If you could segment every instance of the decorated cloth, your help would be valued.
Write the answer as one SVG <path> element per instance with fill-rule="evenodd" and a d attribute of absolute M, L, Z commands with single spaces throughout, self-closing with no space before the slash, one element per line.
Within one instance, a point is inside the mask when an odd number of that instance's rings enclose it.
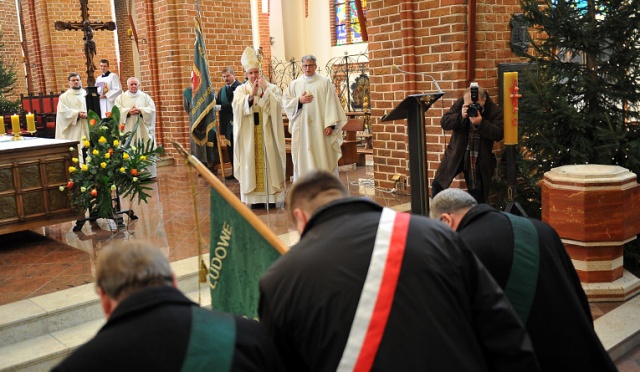
<path fill-rule="evenodd" d="M 209 67 L 207 60 L 207 56 L 206 47 L 199 20 L 196 18 L 195 27 L 194 54 L 194 61 L 191 78 L 192 80 L 192 90 L 193 94 L 190 117 L 190 134 L 191 138 L 197 145 L 211 147 L 211 149 L 207 149 L 205 161 L 201 161 L 211 167 L 213 167 L 217 153 L 215 127 L 216 116 L 214 108 L 216 103 L 214 90 L 210 80 Z"/>
<path fill-rule="evenodd" d="M 86 91 L 82 89 L 75 90 L 70 88 L 65 92 L 60 95 L 57 107 L 56 124 L 56 128 L 55 139 L 75 140 L 80 142 L 79 147 L 84 148 L 82 136 L 88 137 L 88 120 L 77 117 L 80 112 L 87 112 L 86 101 Z"/>
<path fill-rule="evenodd" d="M 114 106 L 116 98 L 122 93 L 122 86 L 118 75 L 110 71 L 106 71 L 108 72 L 100 75 L 96 80 L 96 86 L 102 86 L 107 88 L 105 94 L 106 98 L 100 98 L 100 103 L 101 117 L 104 118 L 106 117 L 106 112 L 111 112 L 113 106 Z"/>
<path fill-rule="evenodd" d="M 386 324 L 376 330 L 382 334 L 370 371 L 538 371 L 537 362 L 527 334 L 499 286 L 455 232 L 440 223 L 419 215 L 410 215 L 407 235 L 399 273 Z M 298 243 L 270 267 L 260 280 L 260 319 L 273 339 L 289 371 L 334 371 L 338 366 L 347 344 L 368 274 L 381 222 L 382 207 L 370 201 L 359 198 L 345 198 L 328 203 L 310 217 Z"/>
<path fill-rule="evenodd" d="M 252 86 L 248 82 L 236 88 L 232 105 L 234 121 L 233 129 L 234 149 L 234 177 L 239 180 L 241 198 L 242 202 L 250 204 L 267 203 L 278 203 L 284 201 L 286 157 L 281 102 L 281 94 L 278 87 L 269 83 L 266 90 L 259 89 L 258 95 L 253 97 L 253 105 L 249 104 L 249 99 L 252 94 Z"/>
<path fill-rule="evenodd" d="M 546 223 L 530 218 L 537 232 L 539 251 L 539 270 L 536 289 L 526 325 L 542 371 L 556 370 L 597 371 L 615 371 L 616 368 L 594 330 L 593 321 L 588 301 L 572 263 L 556 231 Z M 514 236 L 513 227 L 507 216 L 487 204 L 478 204 L 469 210 L 461 220 L 457 231 L 493 276 L 501 287 L 505 288 L 511 271 L 514 254 Z"/>
<path fill-rule="evenodd" d="M 311 77 L 303 76 L 293 81 L 284 93 L 283 104 L 284 109 L 289 119 L 289 131 L 291 135 L 291 150 L 294 180 L 311 170 L 319 169 L 336 173 L 339 160 L 342 156 L 341 145 L 343 141 L 341 129 L 347 120 L 344 110 L 336 93 L 333 83 L 327 78 L 316 74 Z M 304 105 L 299 104 L 299 98 L 303 92 L 311 93 L 314 97 L 313 101 Z M 332 134 L 328 136 L 324 134 L 325 128 L 335 126 Z"/>
<path fill-rule="evenodd" d="M 214 159 L 216 159 L 214 146 L 207 146 L 207 143 L 200 144 L 195 140 L 194 136 L 190 136 L 190 153 L 200 161 L 200 162 L 208 167 L 213 167 L 214 163 Z M 191 112 L 192 108 L 193 90 L 191 86 L 185 89 L 183 93 L 183 105 L 184 109 L 187 113 L 189 118 L 189 127 L 192 120 Z"/>
<path fill-rule="evenodd" d="M 238 316 L 234 316 L 201 308 L 198 304 L 191 301 L 178 290 L 168 285 L 144 289 L 125 298 L 117 307 L 95 337 L 80 347 L 52 371 L 170 371 L 193 370 L 232 371 L 280 371 L 281 366 L 273 345 L 258 322 Z"/>
<path fill-rule="evenodd" d="M 156 107 L 154 102 L 148 94 L 139 90 L 135 93 L 125 92 L 116 98 L 115 104 L 120 111 L 120 121 L 125 124 L 125 128 L 124 132 L 133 131 L 138 119 L 140 122 L 137 129 L 132 135 L 132 144 L 137 144 L 139 139 L 146 141 L 151 140 L 155 149 L 155 142 Z M 151 177 L 156 177 L 156 166 L 155 164 L 148 167 L 147 170 L 151 173 Z M 129 112 L 134 106 L 140 110 L 140 114 L 131 115 Z"/>

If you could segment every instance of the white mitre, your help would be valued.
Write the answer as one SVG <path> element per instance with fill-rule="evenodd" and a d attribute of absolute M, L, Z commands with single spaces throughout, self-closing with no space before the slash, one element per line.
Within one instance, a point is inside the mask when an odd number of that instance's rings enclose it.
<path fill-rule="evenodd" d="M 251 47 L 247 47 L 244 51 L 241 58 L 241 63 L 245 71 L 256 68 L 260 68 L 261 62 L 259 56 L 256 51 L 256 50 Z"/>

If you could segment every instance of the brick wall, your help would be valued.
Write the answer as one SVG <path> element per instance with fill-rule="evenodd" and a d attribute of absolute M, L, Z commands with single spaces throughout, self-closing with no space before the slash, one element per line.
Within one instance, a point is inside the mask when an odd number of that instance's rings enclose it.
<path fill-rule="evenodd" d="M 429 183 L 432 180 L 450 136 L 450 132 L 443 132 L 439 124 L 440 118 L 470 83 L 467 79 L 468 66 L 467 59 L 467 0 L 370 0 L 368 4 L 368 23 L 371 76 L 371 98 L 374 140 L 375 179 L 380 187 L 393 187 L 392 177 L 396 172 L 409 176 L 406 130 L 404 121 L 398 121 L 381 123 L 379 118 L 393 109 L 407 95 L 435 90 L 428 77 L 400 73 L 392 68 L 393 64 L 400 66 L 403 70 L 428 74 L 434 77 L 447 94 L 427 112 L 426 122 Z M 486 1 L 478 0 L 476 22 L 476 37 L 475 81 L 488 90 L 489 94 L 497 100 L 497 67 L 499 63 L 518 61 L 509 49 L 510 29 L 509 22 L 511 14 L 520 11 L 519 0 Z M 454 186 L 465 183 L 460 175 Z"/>
<path fill-rule="evenodd" d="M 183 0 L 136 0 L 134 13 L 127 11 L 125 0 L 114 0 L 117 38 L 120 50 L 120 65 L 117 64 L 116 45 L 112 31 L 96 31 L 94 35 L 97 51 L 94 61 L 96 68 L 95 76 L 99 74 L 98 65 L 101 58 L 109 58 L 112 71 L 118 72 L 124 85 L 127 78 L 135 75 L 133 49 L 135 45 L 127 32 L 130 27 L 129 14 L 133 15 L 138 38 L 141 88 L 152 96 L 157 106 L 158 127 L 157 140 L 167 148 L 168 156 L 177 156 L 170 141 L 177 141 L 188 149 L 188 120 L 182 105 L 182 91 L 188 86 L 193 60 L 194 21 L 196 16 L 195 2 Z M 81 17 L 79 0 L 22 0 L 21 5 L 22 10 L 29 86 L 25 83 L 20 86 L 17 93 L 59 91 L 68 89 L 67 76 L 70 71 L 79 71 L 85 86 L 87 78 L 83 36 L 82 31 L 55 31 L 54 21 L 68 21 L 79 22 Z M 245 47 L 251 45 L 252 35 L 251 29 L 250 0 L 225 0 L 212 2 L 200 1 L 202 20 L 209 59 L 211 80 L 217 91 L 223 84 L 220 72 L 224 67 L 231 66 L 237 73 L 239 80 L 244 80 L 240 57 Z M 0 5 L 0 20 L 5 30 L 5 55 L 22 57 L 15 27 L 7 27 L 15 17 L 14 1 L 3 1 Z M 108 21 L 112 20 L 110 0 L 89 0 L 90 21 Z M 261 42 L 266 53 L 270 53 L 268 25 L 268 15 L 261 15 Z"/>
<path fill-rule="evenodd" d="M 19 94 L 26 91 L 26 81 L 24 77 L 24 67 L 21 49 L 16 7 L 15 2 L 11 2 L 12 6 L 0 7 L 0 32 L 3 36 L 1 41 L 4 46 L 1 52 L 3 62 L 5 67 L 9 67 L 13 66 L 16 75 L 15 90 L 5 97 L 12 100 L 19 98 Z"/>

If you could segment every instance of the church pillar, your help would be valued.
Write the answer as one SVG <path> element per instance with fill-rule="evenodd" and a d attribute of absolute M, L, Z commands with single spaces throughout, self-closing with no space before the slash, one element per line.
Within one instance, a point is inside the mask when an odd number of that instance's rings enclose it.
<path fill-rule="evenodd" d="M 147 93 L 152 97 L 160 97 L 158 87 L 160 81 L 159 74 L 156 35 L 155 12 L 153 6 L 153 0 L 144 0 L 145 19 L 147 26 L 147 33 L 148 55 L 149 71 L 151 80 Z M 163 132 L 162 105 L 161 99 L 154 100 L 156 107 L 156 140 L 159 146 L 165 146 Z"/>

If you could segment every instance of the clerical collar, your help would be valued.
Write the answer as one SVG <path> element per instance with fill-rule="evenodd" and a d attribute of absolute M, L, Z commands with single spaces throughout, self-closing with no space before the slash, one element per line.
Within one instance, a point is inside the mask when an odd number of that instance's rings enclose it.
<path fill-rule="evenodd" d="M 303 78 L 308 81 L 310 81 L 316 78 L 317 77 L 317 73 L 314 73 L 314 75 L 310 76 L 303 75 Z"/>
<path fill-rule="evenodd" d="M 108 77 L 109 76 L 111 72 L 109 71 L 108 71 L 100 76 L 104 77 Z"/>

